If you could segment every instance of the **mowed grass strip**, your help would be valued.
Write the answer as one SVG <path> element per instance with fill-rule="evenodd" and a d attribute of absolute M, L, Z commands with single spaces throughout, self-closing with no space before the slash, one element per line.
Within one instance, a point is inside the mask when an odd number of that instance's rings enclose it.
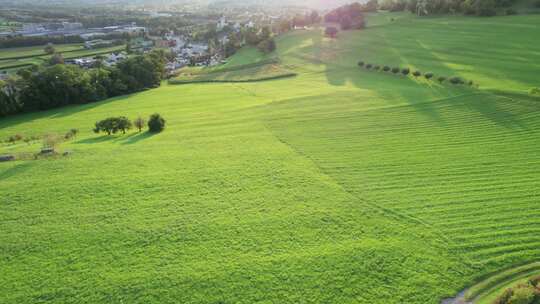
<path fill-rule="evenodd" d="M 250 82 L 277 79 L 296 76 L 297 74 L 290 70 L 285 68 L 277 63 L 262 63 L 264 64 L 259 64 L 243 66 L 220 70 L 188 72 L 183 72 L 178 76 L 170 80 L 169 83 L 174 84 L 180 84 L 204 82 Z"/>

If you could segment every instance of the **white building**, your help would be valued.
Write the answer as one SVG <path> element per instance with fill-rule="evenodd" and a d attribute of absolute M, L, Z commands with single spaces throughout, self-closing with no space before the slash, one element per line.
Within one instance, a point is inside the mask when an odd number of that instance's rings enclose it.
<path fill-rule="evenodd" d="M 66 30 L 78 30 L 83 28 L 83 24 L 79 22 L 62 22 L 63 29 Z"/>
<path fill-rule="evenodd" d="M 127 55 L 123 52 L 116 54 L 113 53 L 108 56 L 104 61 L 105 65 L 109 66 L 116 65 L 118 62 L 127 58 Z"/>
<path fill-rule="evenodd" d="M 228 25 L 226 18 L 223 15 L 219 20 L 217 24 L 217 28 L 218 30 L 222 30 L 224 27 Z"/>
<path fill-rule="evenodd" d="M 45 30 L 45 29 L 41 24 L 31 23 L 24 23 L 22 29 L 23 32 L 44 32 Z"/>

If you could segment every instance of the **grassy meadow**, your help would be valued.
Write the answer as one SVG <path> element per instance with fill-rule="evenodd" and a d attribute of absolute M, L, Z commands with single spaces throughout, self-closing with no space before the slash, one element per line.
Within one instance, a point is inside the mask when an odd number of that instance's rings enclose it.
<path fill-rule="evenodd" d="M 265 61 L 236 66 L 231 66 L 227 68 L 219 67 L 220 68 L 191 69 L 193 68 L 184 69 L 180 74 L 169 81 L 169 83 L 174 84 L 199 83 L 206 82 L 249 82 L 271 80 L 296 76 L 297 74 L 275 61 Z"/>
<path fill-rule="evenodd" d="M 367 19 L 371 26 L 363 31 L 340 32 L 335 40 L 322 37 L 320 29 L 293 32 L 278 38 L 275 57 L 297 77 L 249 83 L 165 84 L 157 89 L 90 104 L 0 119 L 0 139 L 17 133 L 27 136 L 80 130 L 79 136 L 59 146 L 60 151 L 72 151 L 68 157 L 0 163 L 0 303 L 439 303 L 492 273 L 534 261 L 540 257 L 540 170 L 540 98 L 527 95 L 527 89 L 540 85 L 540 41 L 537 27 L 540 15 L 483 18 L 463 17 L 416 18 L 403 14 L 377 14 Z M 168 121 L 165 132 L 155 135 L 131 131 L 125 135 L 95 135 L 91 130 L 95 121 L 114 115 L 147 116 L 158 111 Z M 359 59 L 374 64 L 406 67 L 445 76 L 460 76 L 474 81 L 479 87 L 459 86 L 358 68 Z M 245 65 L 269 59 L 248 48 L 235 55 L 224 68 Z M 0 144 L 0 154 L 39 151 L 40 142 Z"/>

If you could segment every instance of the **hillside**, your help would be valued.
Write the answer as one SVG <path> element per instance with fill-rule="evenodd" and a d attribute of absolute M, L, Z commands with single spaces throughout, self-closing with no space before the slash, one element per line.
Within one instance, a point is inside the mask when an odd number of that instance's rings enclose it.
<path fill-rule="evenodd" d="M 91 104 L 0 119 L 0 139 L 15 134 L 34 135 L 80 129 L 78 137 L 61 145 L 60 150 L 72 152 L 68 157 L 0 163 L 0 303 L 437 303 L 493 272 L 540 259 L 540 220 L 538 208 L 540 193 L 540 98 L 527 95 L 528 88 L 540 86 L 540 40 L 538 34 L 539 15 L 484 18 L 461 17 L 418 18 L 404 14 L 381 14 L 370 16 L 369 29 L 339 33 L 337 40 L 322 37 L 320 29 L 293 32 L 277 38 L 279 64 L 297 75 L 291 78 L 243 83 L 165 84 L 157 89 Z M 155 135 L 133 131 L 125 135 L 108 136 L 91 133 L 94 122 L 112 115 L 147 116 L 157 111 L 168 120 L 165 132 Z M 380 65 L 399 66 L 450 77 L 459 76 L 477 83 L 478 88 L 358 68 L 358 60 Z M 243 50 L 229 61 L 228 69 L 268 60 L 252 50 Z M 0 154 L 39 150 L 40 142 L 0 145 Z"/>

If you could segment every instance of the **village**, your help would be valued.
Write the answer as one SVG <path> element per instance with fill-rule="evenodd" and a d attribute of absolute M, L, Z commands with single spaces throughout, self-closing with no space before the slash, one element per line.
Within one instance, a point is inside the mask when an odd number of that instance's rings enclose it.
<path fill-rule="evenodd" d="M 111 31 L 129 34 L 133 38 L 128 41 L 130 51 L 140 53 L 145 53 L 155 49 L 161 49 L 171 53 L 170 60 L 166 65 L 166 72 L 171 74 L 175 71 L 186 66 L 214 66 L 226 62 L 227 55 L 224 50 L 232 35 L 237 35 L 244 31 L 257 31 L 263 26 L 276 24 L 281 19 L 277 16 L 257 16 L 257 23 L 252 20 L 253 15 L 245 14 L 233 19 L 222 16 L 216 21 L 205 25 L 208 30 L 205 39 L 201 39 L 192 34 L 182 34 L 170 31 L 161 36 L 152 36 L 146 28 L 137 26 L 133 24 L 126 26 L 109 27 L 105 29 L 92 29 L 92 32 L 81 34 L 82 38 L 86 40 L 85 47 L 89 49 L 113 45 L 114 41 L 98 39 L 106 35 L 107 31 Z M 66 61 L 67 64 L 75 64 L 87 68 L 94 66 L 97 61 L 101 61 L 105 66 L 111 66 L 128 57 L 128 51 L 122 51 L 103 56 L 97 56 L 89 58 L 77 58 Z M 241 41 L 242 46 L 246 41 Z"/>

